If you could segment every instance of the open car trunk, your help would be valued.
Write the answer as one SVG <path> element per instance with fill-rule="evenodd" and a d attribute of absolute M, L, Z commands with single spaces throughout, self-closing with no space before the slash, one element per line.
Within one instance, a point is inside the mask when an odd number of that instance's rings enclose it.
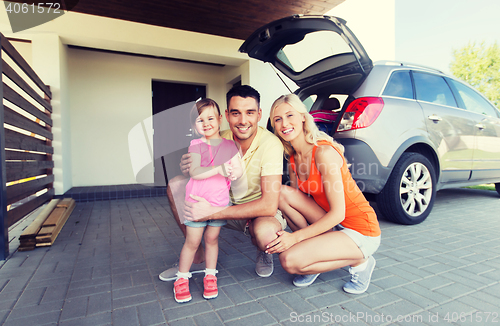
<path fill-rule="evenodd" d="M 303 89 L 322 84 L 334 86 L 334 92 L 344 94 L 350 94 L 371 69 L 373 65 L 366 52 L 355 36 L 346 25 L 345 21 L 337 17 L 323 16 L 317 16 L 295 15 L 278 20 L 265 25 L 257 30 L 242 44 L 239 51 L 264 62 L 269 62 L 299 86 L 298 94 Z"/>

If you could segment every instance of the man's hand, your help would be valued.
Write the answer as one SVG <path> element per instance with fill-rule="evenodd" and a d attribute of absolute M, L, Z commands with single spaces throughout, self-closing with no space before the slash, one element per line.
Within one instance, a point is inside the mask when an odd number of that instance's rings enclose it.
<path fill-rule="evenodd" d="M 182 155 L 180 164 L 179 164 L 181 171 L 184 176 L 189 177 L 190 175 L 189 173 L 192 161 L 190 153 L 185 153 L 187 154 Z"/>
<path fill-rule="evenodd" d="M 298 241 L 295 234 L 283 231 L 279 231 L 275 234 L 277 234 L 278 238 L 277 238 L 271 242 L 266 246 L 266 253 L 271 254 L 277 253 L 281 253 L 287 250 L 295 244 L 299 242 Z"/>
<path fill-rule="evenodd" d="M 204 221 L 211 219 L 211 214 L 212 215 L 225 208 L 223 207 L 215 207 L 210 204 L 205 198 L 190 194 L 190 197 L 198 202 L 195 203 L 187 201 L 185 202 L 184 211 L 184 216 L 186 220 L 195 221 L 195 222 Z"/>

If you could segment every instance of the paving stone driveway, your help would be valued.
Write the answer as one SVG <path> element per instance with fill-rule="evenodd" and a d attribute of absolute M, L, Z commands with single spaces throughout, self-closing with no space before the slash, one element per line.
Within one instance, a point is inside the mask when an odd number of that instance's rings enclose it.
<path fill-rule="evenodd" d="M 255 250 L 248 238 L 234 231 L 224 229 L 221 233 L 219 264 L 219 298 L 207 301 L 201 297 L 202 277 L 196 275 L 191 283 L 192 302 L 178 305 L 172 298 L 172 282 L 160 282 L 158 274 L 176 261 L 183 243 L 183 238 L 172 217 L 165 197 L 79 203 L 53 246 L 26 252 L 17 252 L 0 268 L 0 321 L 7 325 L 226 325 L 367 324 L 374 325 L 397 324 L 402 325 L 483 324 L 500 325 L 500 199 L 495 192 L 465 189 L 439 191 L 433 212 L 424 223 L 414 226 L 402 226 L 381 220 L 383 243 L 375 256 L 377 264 L 369 290 L 363 295 L 348 295 L 340 288 L 349 277 L 345 269 L 322 274 L 311 287 L 298 289 L 291 284 L 292 276 L 283 271 L 275 256 L 275 272 L 271 278 L 259 278 L 254 272 Z"/>

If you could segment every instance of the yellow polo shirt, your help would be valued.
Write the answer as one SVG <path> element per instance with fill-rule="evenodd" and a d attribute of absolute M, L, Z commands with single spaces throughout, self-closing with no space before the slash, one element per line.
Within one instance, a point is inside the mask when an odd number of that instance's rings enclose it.
<path fill-rule="evenodd" d="M 283 146 L 280 140 L 273 134 L 262 127 L 258 127 L 257 133 L 250 147 L 243 157 L 244 171 L 242 177 L 231 183 L 231 202 L 234 204 L 240 204 L 249 202 L 254 200 L 260 198 L 262 194 L 260 181 L 262 176 L 279 175 L 283 175 Z M 233 135 L 231 130 L 225 130 L 220 133 L 223 138 L 234 141 Z"/>

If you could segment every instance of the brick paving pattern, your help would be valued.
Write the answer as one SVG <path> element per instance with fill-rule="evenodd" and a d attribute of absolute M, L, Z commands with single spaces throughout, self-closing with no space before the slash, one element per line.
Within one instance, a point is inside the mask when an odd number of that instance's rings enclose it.
<path fill-rule="evenodd" d="M 254 271 L 255 249 L 248 238 L 234 231 L 223 229 L 220 239 L 219 270 L 219 297 L 208 301 L 202 298 L 202 274 L 195 274 L 191 281 L 192 302 L 184 304 L 175 303 L 172 293 L 173 282 L 161 282 L 157 275 L 177 261 L 184 239 L 173 218 L 165 197 L 141 198 L 79 203 L 53 246 L 25 252 L 16 252 L 0 269 L 0 321 L 5 325 L 207 325 L 324 325 L 338 323 L 345 325 L 431 325 L 448 324 L 455 325 L 500 324 L 500 217 L 500 201 L 496 192 L 464 189 L 439 191 L 432 214 L 424 223 L 414 226 L 402 226 L 381 220 L 382 244 L 375 256 L 377 263 L 370 288 L 363 295 L 349 295 L 340 288 L 349 278 L 346 268 L 322 274 L 313 285 L 306 288 L 297 288 L 292 285 L 293 276 L 283 271 L 275 254 L 275 271 L 271 278 L 259 278 Z"/>

